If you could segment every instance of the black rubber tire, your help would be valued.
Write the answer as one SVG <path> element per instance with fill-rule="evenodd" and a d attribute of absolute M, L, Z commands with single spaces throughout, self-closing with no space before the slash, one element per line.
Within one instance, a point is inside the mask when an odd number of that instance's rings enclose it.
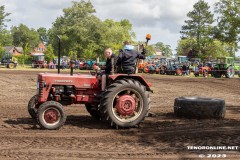
<path fill-rule="evenodd" d="M 194 73 L 195 77 L 199 77 L 199 72 L 196 72 Z"/>
<path fill-rule="evenodd" d="M 97 120 L 101 120 L 101 114 L 99 110 L 97 110 L 99 109 L 95 107 L 90 104 L 85 104 L 86 109 L 91 116 L 95 119 Z"/>
<path fill-rule="evenodd" d="M 140 122 L 143 122 L 146 116 L 147 116 L 150 109 L 150 105 L 149 107 L 150 101 L 149 94 L 146 90 L 145 86 L 144 86 L 139 82 L 135 80 L 131 79 L 121 79 L 123 80 L 118 80 L 109 86 L 108 86 L 101 99 L 100 108 L 101 115 L 103 116 L 103 120 L 107 121 L 112 127 L 119 128 L 128 128 L 137 126 Z M 114 115 L 114 113 L 112 109 L 115 96 L 119 93 L 125 90 L 129 90 L 127 89 L 133 89 L 142 98 L 142 107 L 141 111 L 137 117 L 133 120 L 128 122 L 123 122 L 117 119 Z"/>
<path fill-rule="evenodd" d="M 37 110 L 36 106 L 37 102 L 37 96 L 39 95 L 36 95 L 34 96 L 29 100 L 28 105 L 28 112 L 33 119 L 36 119 L 37 115 Z"/>
<path fill-rule="evenodd" d="M 226 75 L 225 73 L 226 78 L 233 78 L 235 74 L 234 68 L 230 66 L 230 67 L 227 68 Z M 232 70 L 232 72 L 228 72 L 228 70 Z"/>
<path fill-rule="evenodd" d="M 222 75 L 221 72 L 216 69 L 214 69 L 214 71 L 212 73 L 214 78 L 221 78 Z"/>
<path fill-rule="evenodd" d="M 205 98 L 199 97 L 180 97 L 175 99 L 174 108 L 174 112 L 177 116 L 181 117 L 190 118 L 194 118 L 198 119 L 205 118 L 210 118 L 223 119 L 225 115 L 225 101 L 222 99 Z"/>
<path fill-rule="evenodd" d="M 55 130 L 61 128 L 64 124 L 65 122 L 67 117 L 64 110 L 62 105 L 60 103 L 53 101 L 48 101 L 40 105 L 37 111 L 37 120 L 41 128 L 51 130 Z M 56 124 L 52 125 L 53 124 L 49 124 L 44 120 L 43 116 L 44 112 L 48 110 L 49 109 L 53 109 L 59 112 L 59 116 L 60 116 L 59 120 Z"/>

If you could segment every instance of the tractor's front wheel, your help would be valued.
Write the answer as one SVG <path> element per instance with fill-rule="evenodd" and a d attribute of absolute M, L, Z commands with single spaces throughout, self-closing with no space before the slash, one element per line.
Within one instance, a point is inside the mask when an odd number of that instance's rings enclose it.
<path fill-rule="evenodd" d="M 36 119 L 37 113 L 37 109 L 38 105 L 37 98 L 38 95 L 33 96 L 29 101 L 28 104 L 28 112 L 33 119 Z"/>
<path fill-rule="evenodd" d="M 99 120 L 101 119 L 101 114 L 97 107 L 94 106 L 90 104 L 85 104 L 86 109 L 88 112 L 94 119 Z"/>
<path fill-rule="evenodd" d="M 37 111 L 37 119 L 40 126 L 42 128 L 50 130 L 54 130 L 58 129 L 63 126 L 66 120 L 66 115 L 62 105 L 60 103 L 53 101 L 48 101 L 40 105 Z"/>
<path fill-rule="evenodd" d="M 112 127 L 116 127 L 117 128 L 119 127 L 124 128 L 129 127 L 133 127 L 137 125 L 144 120 L 144 119 L 148 112 L 150 108 L 149 105 L 150 101 L 149 94 L 143 85 L 137 81 L 130 79 L 121 79 L 123 80 L 118 80 L 109 86 L 108 86 L 106 91 L 103 95 L 101 100 L 100 111 L 103 116 L 103 119 L 109 122 Z"/>
<path fill-rule="evenodd" d="M 14 63 L 9 63 L 8 66 L 8 68 L 13 69 L 15 67 Z"/>

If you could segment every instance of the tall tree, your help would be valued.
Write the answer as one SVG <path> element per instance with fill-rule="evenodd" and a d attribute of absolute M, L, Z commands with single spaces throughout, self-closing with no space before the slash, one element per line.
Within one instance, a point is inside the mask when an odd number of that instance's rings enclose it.
<path fill-rule="evenodd" d="M 6 18 L 6 17 L 10 15 L 10 13 L 6 13 L 5 10 L 5 6 L 0 6 L 0 31 L 2 31 L 6 26 L 5 22 L 9 22 L 11 20 Z"/>
<path fill-rule="evenodd" d="M 0 44 L 4 46 L 11 46 L 13 42 L 13 40 L 12 36 L 8 30 L 4 29 L 1 31 L 0 32 Z"/>
<path fill-rule="evenodd" d="M 9 31 L 6 30 L 6 26 L 7 27 L 5 23 L 5 22 L 9 22 L 11 20 L 6 18 L 10 15 L 10 13 L 6 13 L 5 10 L 5 6 L 0 6 L 0 44 L 4 46 L 12 45 L 12 37 Z"/>
<path fill-rule="evenodd" d="M 63 49 L 62 52 L 64 55 L 68 55 L 70 51 L 76 51 L 80 54 L 84 54 L 84 51 L 91 46 L 93 46 L 95 51 L 96 50 L 98 49 L 98 45 L 97 45 L 100 38 L 100 32 L 98 32 L 99 25 L 100 21 L 94 14 L 95 10 L 90 2 L 80 1 L 82 2 L 73 2 L 73 6 L 69 8 L 66 8 L 63 10 L 64 14 L 63 16 L 57 18 L 53 25 L 52 29 L 49 31 L 50 39 L 50 43 L 53 44 L 54 48 L 56 49 L 58 45 L 57 44 L 56 35 L 59 35 L 61 37 Z"/>
<path fill-rule="evenodd" d="M 48 34 L 48 30 L 46 28 L 42 27 L 41 27 L 37 29 L 37 31 L 41 40 L 46 44 L 48 43 L 49 39 Z"/>
<path fill-rule="evenodd" d="M 238 0 L 221 0 L 215 4 L 215 12 L 219 15 L 217 18 L 218 24 L 216 28 L 215 29 L 215 38 L 216 38 L 223 42 L 227 43 L 231 46 L 230 48 L 230 52 L 231 56 L 235 56 L 235 52 L 237 51 L 237 47 L 238 43 L 240 40 L 240 1 Z"/>
<path fill-rule="evenodd" d="M 55 55 L 54 56 L 54 51 L 52 46 L 50 43 L 47 47 L 47 50 L 43 53 L 45 53 L 45 58 L 47 62 L 50 62 L 50 60 L 53 60 Z"/>
<path fill-rule="evenodd" d="M 103 43 L 107 46 L 113 49 L 113 50 L 117 50 L 121 49 L 124 41 L 129 40 L 127 41 L 132 41 L 132 39 L 136 37 L 135 34 L 132 29 L 132 24 L 129 22 L 130 21 L 125 19 L 118 22 L 114 21 L 110 19 L 106 19 L 108 20 L 103 21 L 102 30 L 103 30 L 102 34 L 103 38 Z"/>
<path fill-rule="evenodd" d="M 66 8 L 63 10 L 64 14 L 63 16 L 57 18 L 53 25 L 52 29 L 49 30 L 49 35 L 50 39 L 49 43 L 53 44 L 54 49 L 56 50 L 58 46 L 56 35 L 60 35 L 62 42 L 63 49 L 62 52 L 63 55 L 69 55 L 70 52 L 77 52 L 78 57 L 91 57 L 93 58 L 97 56 L 103 57 L 104 49 L 110 47 L 114 50 L 117 50 L 121 48 L 124 40 L 131 40 L 134 36 L 134 32 L 132 32 L 132 24 L 127 20 L 122 20 L 118 22 L 114 22 L 113 20 L 109 20 L 101 21 L 95 14 L 95 10 L 93 6 L 90 1 L 87 2 L 83 0 L 79 2 L 73 2 L 73 6 L 69 8 Z"/>
<path fill-rule="evenodd" d="M 165 44 L 161 42 L 157 42 L 155 45 L 155 48 L 160 50 L 163 54 L 164 56 L 171 57 L 173 55 L 172 50 L 170 45 L 165 45 Z"/>
<path fill-rule="evenodd" d="M 210 11 L 209 12 L 210 6 L 204 0 L 200 0 L 195 4 L 194 5 L 194 10 L 188 13 L 187 15 L 189 19 L 190 20 L 185 20 L 186 25 L 184 25 L 182 26 L 182 30 L 180 33 L 182 34 L 182 38 L 192 38 L 196 39 L 197 45 L 195 49 L 199 51 L 200 52 L 204 50 L 202 49 L 208 45 L 208 44 L 212 42 L 212 35 L 211 37 L 213 30 L 212 23 L 214 22 L 213 15 Z"/>
<path fill-rule="evenodd" d="M 39 43 L 40 41 L 38 32 L 33 29 L 29 29 L 26 25 L 22 24 L 18 25 L 20 26 L 16 26 L 12 28 L 11 33 L 12 31 L 13 40 L 13 44 L 16 46 L 22 46 L 24 50 L 27 47 L 32 48 L 36 47 Z"/>

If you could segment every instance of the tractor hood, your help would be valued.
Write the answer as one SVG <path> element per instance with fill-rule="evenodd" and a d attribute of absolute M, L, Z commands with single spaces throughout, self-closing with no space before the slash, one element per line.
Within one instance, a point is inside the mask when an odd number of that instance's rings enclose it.
<path fill-rule="evenodd" d="M 97 80 L 95 76 L 89 75 L 75 74 L 72 76 L 68 74 L 61 74 L 45 73 L 42 73 L 38 74 L 38 81 L 42 81 L 43 82 L 47 85 L 49 84 L 54 85 L 72 85 L 76 87 L 77 88 L 83 88 L 81 89 L 88 88 L 95 88 L 97 85 Z"/>

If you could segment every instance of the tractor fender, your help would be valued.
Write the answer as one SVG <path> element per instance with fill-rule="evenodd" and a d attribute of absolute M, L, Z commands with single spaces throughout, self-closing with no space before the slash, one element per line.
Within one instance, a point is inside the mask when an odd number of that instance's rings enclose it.
<path fill-rule="evenodd" d="M 130 75 L 124 74 L 116 74 L 112 75 L 109 75 L 109 79 L 113 82 L 117 80 L 124 79 L 133 79 L 138 81 L 143 85 L 145 86 L 147 91 L 149 91 L 153 93 L 153 91 L 149 88 L 153 85 L 149 83 L 146 83 L 148 82 L 144 79 L 145 78 L 141 76 L 136 74 L 128 74 Z"/>

